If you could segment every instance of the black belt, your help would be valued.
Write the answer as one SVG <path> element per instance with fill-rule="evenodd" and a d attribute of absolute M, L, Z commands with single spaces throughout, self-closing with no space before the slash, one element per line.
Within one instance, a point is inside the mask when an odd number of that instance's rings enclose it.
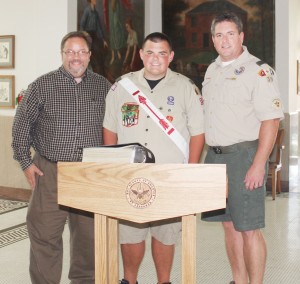
<path fill-rule="evenodd" d="M 258 145 L 258 139 L 256 140 L 250 141 L 246 141 L 242 142 L 227 146 L 210 146 L 209 148 L 215 152 L 217 154 L 226 154 L 238 151 L 238 150 L 255 147 Z"/>

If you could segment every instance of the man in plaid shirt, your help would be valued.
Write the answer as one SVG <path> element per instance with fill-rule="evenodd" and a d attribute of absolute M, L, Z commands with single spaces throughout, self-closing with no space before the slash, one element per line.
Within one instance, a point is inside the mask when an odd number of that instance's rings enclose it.
<path fill-rule="evenodd" d="M 72 284 L 83 283 L 94 283 L 94 224 L 93 217 L 88 213 L 73 209 L 62 207 L 57 204 L 57 161 L 81 161 L 83 148 L 88 147 L 96 147 L 102 145 L 102 124 L 104 113 L 106 95 L 111 85 L 104 77 L 87 70 L 91 54 L 91 41 L 89 35 L 85 32 L 71 32 L 62 39 L 61 46 L 62 66 L 56 70 L 42 76 L 30 84 L 23 99 L 18 107 L 13 126 L 13 139 L 12 146 L 15 159 L 19 162 L 30 185 L 33 190 L 27 214 L 27 225 L 30 241 L 30 272 L 32 283 L 60 283 L 62 268 L 63 247 L 62 236 L 67 217 L 69 221 L 70 237 L 70 266 L 69 277 Z M 33 160 L 30 151 L 31 146 L 36 151 Z"/>

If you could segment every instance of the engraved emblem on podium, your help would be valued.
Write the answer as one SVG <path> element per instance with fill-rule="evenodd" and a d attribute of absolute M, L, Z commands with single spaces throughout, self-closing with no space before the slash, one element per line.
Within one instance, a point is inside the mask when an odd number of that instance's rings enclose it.
<path fill-rule="evenodd" d="M 156 194 L 156 190 L 154 184 L 149 180 L 145 178 L 135 178 L 128 183 L 128 184 L 125 192 L 127 200 L 129 204 L 136 208 L 146 208 L 150 206 L 153 202 L 155 200 Z"/>

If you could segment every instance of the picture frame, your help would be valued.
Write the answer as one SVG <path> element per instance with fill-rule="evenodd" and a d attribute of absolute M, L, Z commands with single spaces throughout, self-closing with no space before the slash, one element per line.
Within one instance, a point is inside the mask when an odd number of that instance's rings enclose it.
<path fill-rule="evenodd" d="M 297 85 L 296 87 L 297 93 L 297 95 L 300 95 L 300 62 L 298 59 L 297 62 L 297 68 L 296 72 L 297 76 L 296 79 L 297 77 L 297 83 L 296 81 Z"/>
<path fill-rule="evenodd" d="M 0 75 L 0 108 L 14 108 L 15 106 L 15 76 L 13 75 Z"/>
<path fill-rule="evenodd" d="M 2 35 L 4 36 L 0 36 L 0 68 L 14 68 L 15 66 L 15 36 L 13 35 Z"/>

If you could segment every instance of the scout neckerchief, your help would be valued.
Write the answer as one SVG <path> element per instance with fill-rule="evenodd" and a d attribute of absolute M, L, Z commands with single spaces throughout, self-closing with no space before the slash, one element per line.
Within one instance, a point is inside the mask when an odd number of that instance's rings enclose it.
<path fill-rule="evenodd" d="M 152 103 L 142 91 L 138 89 L 138 88 L 129 78 L 124 78 L 117 82 L 122 85 L 126 91 L 127 91 L 152 119 L 167 136 L 171 139 L 184 155 L 184 162 L 186 163 L 188 162 L 189 152 L 188 145 L 186 141 L 180 133 L 176 129 L 156 107 Z"/>

